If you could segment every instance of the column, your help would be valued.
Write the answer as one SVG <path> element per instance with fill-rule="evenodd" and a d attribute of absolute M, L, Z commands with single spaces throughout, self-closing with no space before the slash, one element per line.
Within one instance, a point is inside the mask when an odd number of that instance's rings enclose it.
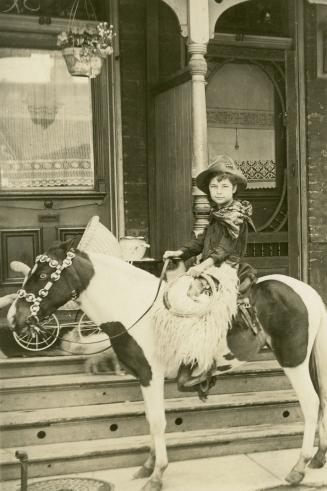
<path fill-rule="evenodd" d="M 195 177 L 198 173 L 207 168 L 208 162 L 207 127 L 206 105 L 205 86 L 206 84 L 205 77 L 207 70 L 207 64 L 204 57 L 207 48 L 206 44 L 190 43 L 188 49 L 190 56 L 189 66 L 192 77 L 192 126 L 193 130 L 192 141 L 192 177 L 193 189 L 192 187 L 194 221 L 193 230 L 196 235 L 200 234 L 204 229 L 208 221 L 208 215 L 210 208 L 206 195 L 196 187 L 195 181 Z"/>
<path fill-rule="evenodd" d="M 188 52 L 190 56 L 189 62 L 189 66 L 192 79 L 192 125 L 193 129 L 192 154 L 193 206 L 194 218 L 194 224 L 193 228 L 195 235 L 201 233 L 206 225 L 210 208 L 207 198 L 195 185 L 195 177 L 198 173 L 207 168 L 208 162 L 207 127 L 206 102 L 205 88 L 206 82 L 205 78 L 207 71 L 207 64 L 205 59 L 205 55 L 207 51 L 207 44 L 209 40 L 209 19 L 208 0 L 188 0 Z"/>

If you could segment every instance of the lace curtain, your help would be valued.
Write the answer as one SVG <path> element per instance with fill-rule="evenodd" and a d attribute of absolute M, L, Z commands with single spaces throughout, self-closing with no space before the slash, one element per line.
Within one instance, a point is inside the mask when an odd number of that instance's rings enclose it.
<path fill-rule="evenodd" d="M 66 189 L 94 189 L 94 161 L 93 156 L 91 91 L 89 79 L 70 77 L 60 52 L 24 49 L 0 48 L 0 189 L 5 191 Z"/>
<path fill-rule="evenodd" d="M 228 63 L 216 72 L 208 84 L 207 95 L 208 140 L 210 160 L 214 155 L 227 153 L 234 159 L 248 179 L 248 189 L 276 188 L 277 167 L 275 145 L 274 89 L 272 83 L 263 71 L 254 65 L 233 63 Z"/>

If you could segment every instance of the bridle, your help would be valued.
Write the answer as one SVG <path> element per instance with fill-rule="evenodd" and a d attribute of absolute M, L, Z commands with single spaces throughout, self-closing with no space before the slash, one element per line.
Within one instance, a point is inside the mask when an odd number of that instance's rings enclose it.
<path fill-rule="evenodd" d="M 28 293 L 25 289 L 21 288 L 17 293 L 17 298 L 21 299 L 25 299 L 29 303 L 31 303 L 30 308 L 31 316 L 39 323 L 38 313 L 40 309 L 40 305 L 43 299 L 48 295 L 49 291 L 54 284 L 56 282 L 60 279 L 62 272 L 70 266 L 72 265 L 72 261 L 76 255 L 74 249 L 70 249 L 67 253 L 65 258 L 61 264 L 55 259 L 51 258 L 45 254 L 40 255 L 36 257 L 35 266 L 38 262 L 41 263 L 48 263 L 50 267 L 54 269 L 55 271 L 51 273 L 50 278 L 51 278 L 42 289 L 41 288 L 36 296 L 34 293 Z M 71 299 L 75 300 L 79 297 L 79 292 L 75 290 L 71 290 Z"/>
<path fill-rule="evenodd" d="M 38 313 L 40 309 L 40 302 L 47 296 L 50 289 L 55 282 L 59 280 L 63 271 L 67 268 L 72 265 L 72 262 L 76 255 L 74 249 L 70 249 L 67 253 L 66 257 L 61 264 L 55 259 L 51 258 L 44 254 L 37 256 L 35 262 L 35 266 L 38 262 L 43 263 L 47 262 L 51 268 L 55 269 L 55 270 L 50 277 L 52 281 L 47 282 L 44 288 L 40 289 L 37 296 L 35 294 L 26 292 L 26 290 L 22 288 L 17 292 L 17 298 L 24 299 L 29 303 L 31 303 L 30 310 L 31 314 L 29 318 L 34 318 L 37 323 L 39 323 Z M 140 322 L 151 309 L 158 298 L 162 283 L 170 260 L 166 258 L 159 280 L 159 282 L 155 296 L 150 305 L 133 324 L 125 329 L 127 331 L 131 330 L 138 322 Z M 80 292 L 76 290 L 71 290 L 71 299 L 76 300 L 79 296 Z M 118 337 L 124 334 L 124 332 L 111 336 L 111 339 Z M 103 341 L 95 341 L 97 342 L 85 343 L 88 344 L 96 344 Z M 92 354 L 100 353 L 106 350 L 106 348 Z M 75 342 L 71 341 L 75 344 L 85 344 L 83 343 Z"/>
<path fill-rule="evenodd" d="M 67 252 L 66 257 L 61 264 L 57 260 L 50 257 L 45 254 L 40 255 L 36 257 L 35 264 L 39 263 L 48 263 L 50 267 L 55 270 L 50 277 L 52 281 L 47 282 L 43 288 L 39 290 L 37 296 L 33 293 L 28 293 L 25 289 L 21 288 L 17 293 L 17 298 L 24 299 L 29 303 L 31 303 L 30 307 L 31 317 L 35 319 L 39 323 L 38 313 L 40 309 L 40 305 L 43 299 L 48 295 L 49 291 L 55 282 L 59 280 L 63 271 L 67 268 L 72 265 L 72 262 L 76 255 L 73 248 Z M 127 330 L 129 330 L 133 327 L 147 314 L 154 304 L 158 297 L 161 286 L 168 266 L 169 260 L 166 260 L 160 276 L 159 282 L 155 297 L 148 308 L 146 310 Z M 81 293 L 74 289 L 71 292 L 71 299 L 76 300 Z"/>

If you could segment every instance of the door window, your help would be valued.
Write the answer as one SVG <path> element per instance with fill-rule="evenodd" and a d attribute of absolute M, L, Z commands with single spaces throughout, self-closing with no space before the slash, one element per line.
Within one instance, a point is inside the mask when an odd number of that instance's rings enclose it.
<path fill-rule="evenodd" d="M 211 160 L 215 155 L 227 153 L 236 161 L 248 179 L 248 189 L 268 188 L 273 189 L 277 187 L 277 166 L 282 164 L 277 162 L 275 148 L 276 139 L 275 128 L 275 98 L 273 85 L 265 73 L 257 66 L 249 64 L 227 63 L 216 72 L 210 81 L 207 92 L 208 131 L 209 151 Z"/>
<path fill-rule="evenodd" d="M 94 189 L 94 160 L 93 155 L 91 85 L 89 79 L 85 78 L 72 77 L 68 72 L 61 52 L 32 49 L 0 48 L 0 191 L 67 190 L 71 189 L 84 190 Z"/>

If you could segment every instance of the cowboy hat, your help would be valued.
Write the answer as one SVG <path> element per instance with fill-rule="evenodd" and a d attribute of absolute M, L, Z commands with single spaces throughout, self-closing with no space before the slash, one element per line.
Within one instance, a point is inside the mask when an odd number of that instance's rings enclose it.
<path fill-rule="evenodd" d="M 196 178 L 196 184 L 199 189 L 207 194 L 208 194 L 208 186 L 210 179 L 214 176 L 218 174 L 229 174 L 234 177 L 235 181 L 239 184 L 246 188 L 247 182 L 246 178 L 242 172 L 237 166 L 231 157 L 227 155 L 218 155 L 210 165 L 207 169 L 198 174 Z"/>

